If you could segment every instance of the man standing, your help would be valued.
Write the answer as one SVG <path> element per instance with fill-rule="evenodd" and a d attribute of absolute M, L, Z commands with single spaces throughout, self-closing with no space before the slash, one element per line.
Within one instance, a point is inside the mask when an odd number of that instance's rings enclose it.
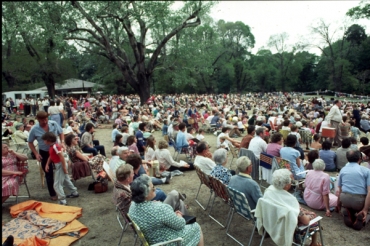
<path fill-rule="evenodd" d="M 243 156 L 238 158 L 237 162 L 237 167 L 240 174 L 232 176 L 228 185 L 230 187 L 243 193 L 248 201 L 249 207 L 250 205 L 251 210 L 255 209 L 259 198 L 263 196 L 259 186 L 256 181 L 254 181 L 250 175 L 252 172 L 252 164 L 250 158 Z"/>
<path fill-rule="evenodd" d="M 342 211 L 345 224 L 349 227 L 351 227 L 356 230 L 361 230 L 365 223 L 369 221 L 370 217 L 368 213 L 370 206 L 370 169 L 359 165 L 363 159 L 360 151 L 349 150 L 346 155 L 348 162 L 346 166 L 341 169 L 338 180 L 339 197 L 342 205 Z"/>
<path fill-rule="evenodd" d="M 341 132 L 339 128 L 340 123 L 343 123 L 342 119 L 342 115 L 340 111 L 340 106 L 341 108 L 342 103 L 340 100 L 336 100 L 335 99 L 334 104 L 330 110 L 326 118 L 329 123 L 328 126 L 334 128 L 335 128 L 336 135 L 334 139 L 334 145 L 341 146 L 342 139 Z M 333 139 L 331 137 L 330 139 L 331 143 L 333 143 Z"/>
<path fill-rule="evenodd" d="M 49 156 L 49 146 L 45 144 L 43 140 L 42 141 L 42 136 L 47 132 L 52 132 L 58 136 L 64 149 L 66 148 L 64 142 L 64 135 L 62 129 L 56 121 L 48 120 L 48 116 L 47 112 L 43 111 L 39 111 L 36 116 L 39 123 L 35 125 L 31 129 L 29 133 L 28 142 L 29 147 L 33 153 L 36 157 L 37 161 L 41 162 L 42 169 L 44 170 L 47 184 L 49 193 L 51 197 L 51 200 L 56 201 L 57 199 L 56 193 L 53 186 L 54 184 L 53 172 L 53 168 L 49 168 L 48 172 L 45 171 L 45 167 Z M 35 139 L 38 141 L 39 151 L 38 153 L 33 143 Z"/>

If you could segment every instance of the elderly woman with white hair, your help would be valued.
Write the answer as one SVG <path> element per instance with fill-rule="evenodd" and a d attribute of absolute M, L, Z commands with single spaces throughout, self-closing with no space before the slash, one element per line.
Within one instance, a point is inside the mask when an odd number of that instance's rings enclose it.
<path fill-rule="evenodd" d="M 256 210 L 255 215 L 257 219 L 257 228 L 260 233 L 263 226 L 274 242 L 279 245 L 291 245 L 293 234 L 297 225 L 308 225 L 312 219 L 316 217 L 314 213 L 300 207 L 300 206 L 296 198 L 287 191 L 290 190 L 293 177 L 292 173 L 287 169 L 277 169 L 272 176 L 272 184 L 265 190 L 263 198 L 259 199 Z M 263 200 L 275 205 L 276 209 L 274 207 L 267 209 L 262 209 L 260 201 Z M 312 237 L 312 241 L 310 246 L 322 246 L 317 240 L 317 232 Z M 260 219 L 264 217 L 269 218 L 265 220 Z M 279 214 L 276 210 L 278 206 Z M 280 233 L 283 229 L 285 233 Z M 285 219 L 281 218 L 285 215 Z M 289 232 L 293 232 L 290 236 Z"/>
<path fill-rule="evenodd" d="M 175 239 L 182 236 L 183 240 L 182 245 L 194 245 L 203 246 L 204 244 L 202 231 L 198 223 L 187 224 L 182 213 L 178 210 L 174 211 L 173 207 L 164 203 L 151 201 L 156 195 L 156 190 L 148 176 L 144 175 L 132 181 L 131 186 L 132 202 L 129 209 L 129 216 L 140 228 L 150 245 L 158 243 L 162 241 Z"/>
<path fill-rule="evenodd" d="M 225 168 L 225 166 L 227 163 L 227 150 L 220 148 L 215 151 L 213 155 L 214 163 L 215 161 L 216 165 L 212 170 L 210 174 L 211 175 L 222 181 L 224 184 L 228 185 L 231 177 L 235 174 L 235 171 Z"/>
<path fill-rule="evenodd" d="M 313 170 L 308 171 L 305 181 L 305 185 L 306 187 L 304 193 L 304 199 L 308 206 L 314 209 L 321 210 L 326 209 L 325 216 L 331 217 L 330 208 L 337 206 L 338 197 L 331 193 L 330 192 L 330 176 L 324 172 L 325 166 L 325 162 L 321 159 L 316 159 L 313 163 Z"/>

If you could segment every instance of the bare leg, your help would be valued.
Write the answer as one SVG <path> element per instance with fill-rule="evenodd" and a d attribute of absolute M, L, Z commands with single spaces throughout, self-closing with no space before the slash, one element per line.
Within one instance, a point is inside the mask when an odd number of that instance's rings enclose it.
<path fill-rule="evenodd" d="M 200 240 L 198 244 L 198 246 L 204 246 L 204 239 L 203 234 L 201 228 L 200 230 Z"/>
<path fill-rule="evenodd" d="M 310 245 L 311 246 L 321 246 L 321 244 L 322 243 L 318 242 L 318 234 L 316 231 L 316 233 L 312 235 L 312 241 Z"/>

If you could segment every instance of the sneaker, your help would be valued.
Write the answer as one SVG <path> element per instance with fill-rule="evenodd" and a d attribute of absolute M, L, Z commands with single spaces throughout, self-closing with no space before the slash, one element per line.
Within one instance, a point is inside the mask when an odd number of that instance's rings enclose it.
<path fill-rule="evenodd" d="M 342 210 L 345 225 L 352 228 L 353 226 L 353 222 L 351 216 L 351 214 L 348 208 L 343 208 L 343 212 Z"/>
<path fill-rule="evenodd" d="M 59 200 L 58 204 L 63 205 L 67 205 L 67 201 L 65 200 Z"/>
<path fill-rule="evenodd" d="M 79 193 L 77 192 L 73 192 L 75 193 L 70 193 L 72 194 L 65 196 L 68 198 L 75 198 L 79 197 Z"/>

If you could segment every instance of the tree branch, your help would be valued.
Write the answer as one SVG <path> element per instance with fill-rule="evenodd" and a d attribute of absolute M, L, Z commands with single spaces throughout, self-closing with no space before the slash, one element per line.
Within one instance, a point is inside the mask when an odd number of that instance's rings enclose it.
<path fill-rule="evenodd" d="M 179 25 L 173 29 L 170 33 L 166 35 L 157 47 L 153 54 L 152 54 L 151 58 L 147 67 L 147 72 L 148 74 L 152 73 L 154 66 L 159 54 L 160 54 L 161 50 L 170 39 L 182 30 L 186 28 L 193 27 L 195 27 L 201 24 L 201 20 L 198 16 L 201 9 L 201 5 Z M 196 19 L 194 22 L 188 22 L 189 20 Z"/>

